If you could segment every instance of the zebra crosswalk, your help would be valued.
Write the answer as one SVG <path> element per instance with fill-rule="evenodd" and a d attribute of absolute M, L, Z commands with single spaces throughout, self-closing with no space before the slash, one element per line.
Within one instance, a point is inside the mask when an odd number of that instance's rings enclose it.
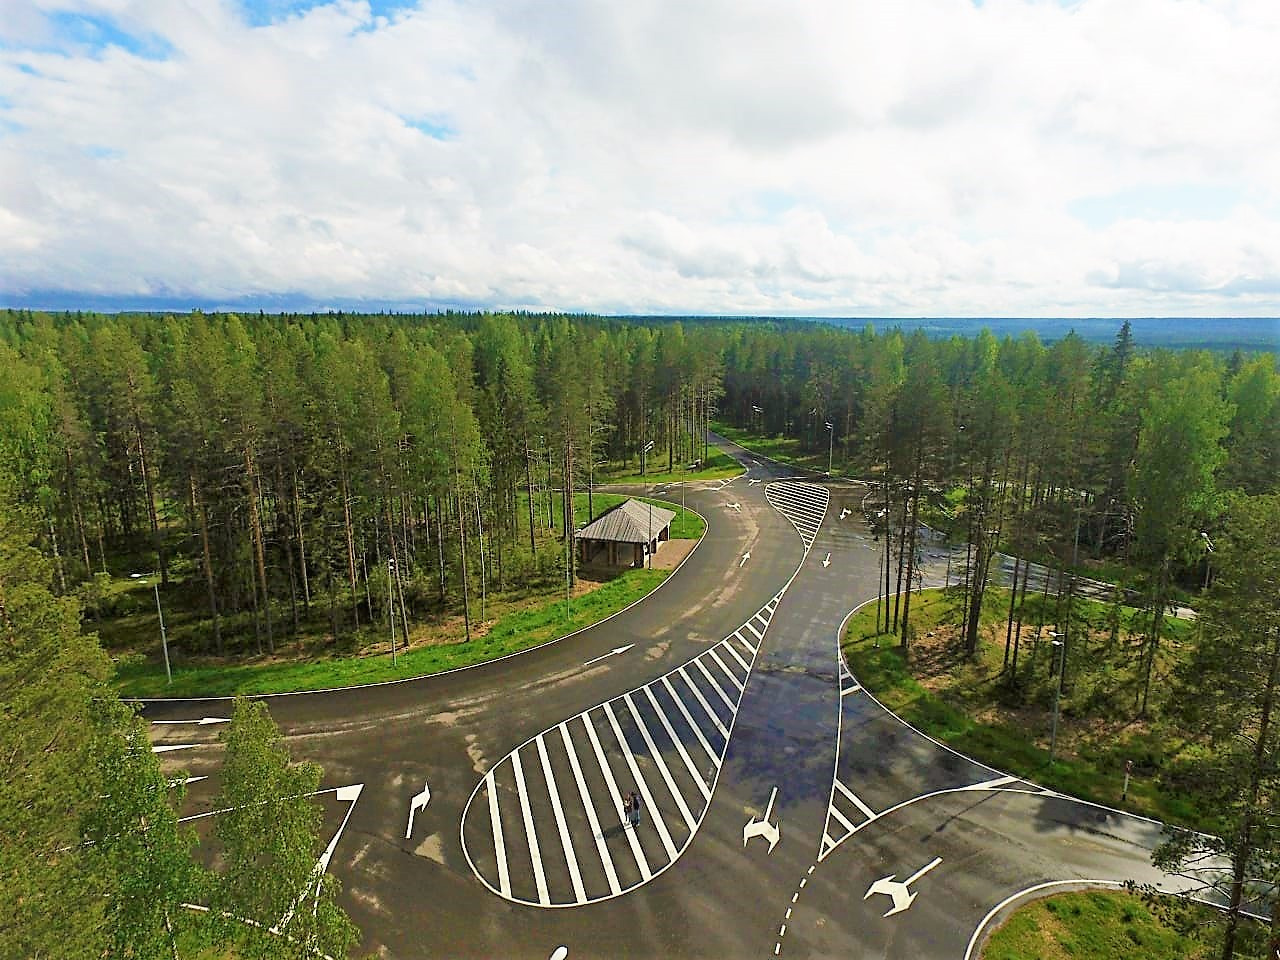
<path fill-rule="evenodd" d="M 772 506 L 791 522 L 798 532 L 807 551 L 811 548 L 825 515 L 829 500 L 829 491 L 819 484 L 797 481 L 777 481 L 768 485 L 765 490 L 766 497 Z"/>
<path fill-rule="evenodd" d="M 781 591 L 737 630 L 692 659 L 647 684 L 579 713 L 527 741 L 494 765 L 476 786 L 463 814 L 462 845 L 473 870 L 487 889 L 511 901 L 542 907 L 577 906 L 621 895 L 649 881 L 674 863 L 694 836 L 710 803 L 741 698 L 769 624 L 782 597 Z M 622 797 L 635 791 L 641 799 L 641 824 L 627 826 Z"/>

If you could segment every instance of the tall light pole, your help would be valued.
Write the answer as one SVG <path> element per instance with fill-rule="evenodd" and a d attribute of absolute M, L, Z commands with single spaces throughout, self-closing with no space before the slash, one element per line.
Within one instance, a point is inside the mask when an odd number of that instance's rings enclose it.
<path fill-rule="evenodd" d="M 162 641 L 162 646 L 167 682 L 171 684 L 172 680 L 170 659 L 167 644 L 167 637 L 159 595 L 159 584 L 152 581 L 155 597 Z M 144 577 L 148 576 L 155 577 L 155 572 L 148 574 L 132 573 L 131 578 L 145 585 L 148 581 Z"/>
<path fill-rule="evenodd" d="M 752 411 L 756 414 L 757 424 L 757 431 L 762 434 L 762 424 L 763 408 L 757 405 L 752 405 Z"/>
<path fill-rule="evenodd" d="M 829 459 L 827 475 L 831 476 L 832 472 L 833 456 L 833 424 L 830 420 L 824 423 L 829 434 Z"/>
<path fill-rule="evenodd" d="M 641 455 L 642 457 L 641 472 L 643 476 L 647 474 L 647 453 L 652 450 L 654 446 L 654 441 L 650 439 L 642 448 Z"/>
<path fill-rule="evenodd" d="M 1198 534 L 1203 543 L 1206 554 L 1206 569 L 1203 583 L 1202 590 L 1208 590 L 1210 579 L 1211 562 L 1210 557 L 1215 551 L 1215 547 L 1212 541 L 1206 532 L 1202 531 Z"/>
<path fill-rule="evenodd" d="M 651 548 L 652 536 L 652 502 L 649 502 L 648 506 L 649 520 L 648 518 L 647 538 L 645 546 L 646 559 L 648 568 L 652 569 L 652 552 Z M 646 443 L 642 449 L 642 456 L 646 455 L 654 447 L 654 441 L 651 440 Z M 645 472 L 642 465 L 642 474 Z M 682 495 L 683 493 L 683 482 L 682 484 Z"/>
<path fill-rule="evenodd" d="M 395 625 L 395 612 L 394 608 L 395 594 L 393 583 L 395 564 L 394 558 L 387 558 L 389 612 L 391 645 L 393 668 L 397 663 L 397 651 Z"/>
<path fill-rule="evenodd" d="M 1053 763 L 1056 750 L 1056 741 L 1059 717 L 1059 709 L 1063 670 L 1065 655 L 1065 644 L 1062 640 L 1054 639 L 1051 644 L 1059 648 L 1059 665 L 1056 680 L 1051 733 L 1051 742 L 1049 756 L 1049 765 Z"/>

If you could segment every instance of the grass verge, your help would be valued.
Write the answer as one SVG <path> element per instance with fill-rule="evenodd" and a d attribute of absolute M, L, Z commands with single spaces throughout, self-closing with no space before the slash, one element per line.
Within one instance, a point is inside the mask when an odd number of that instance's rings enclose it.
<path fill-rule="evenodd" d="M 634 471 L 634 466 L 631 462 L 611 464 L 613 471 L 602 475 L 598 482 L 616 484 L 645 484 L 678 483 L 682 479 L 688 482 L 719 479 L 735 476 L 743 472 L 743 467 L 729 455 L 719 450 L 713 450 L 710 456 L 700 466 L 697 470 L 676 471 L 670 472 L 651 469 L 644 475 Z"/>
<path fill-rule="evenodd" d="M 758 455 L 786 464 L 823 473 L 827 471 L 828 459 L 826 452 L 816 453 L 804 450 L 800 440 L 793 438 L 767 436 L 721 423 L 713 423 L 711 429 L 717 433 Z M 833 471 L 836 476 L 847 475 L 847 465 L 838 459 L 833 462 Z"/>
<path fill-rule="evenodd" d="M 1210 945 L 1187 936 L 1167 925 L 1139 896 L 1121 891 L 1083 891 L 1059 894 L 1035 901 L 1018 909 L 990 936 L 981 955 L 982 960 L 1208 960 L 1213 955 Z"/>
<path fill-rule="evenodd" d="M 498 618 L 483 636 L 467 641 L 437 643 L 415 647 L 399 654 L 394 665 L 389 650 L 357 657 L 332 657 L 284 663 L 252 663 L 222 666 L 193 666 L 174 670 L 173 684 L 166 684 L 162 669 L 158 674 L 153 663 L 124 662 L 117 670 L 117 685 L 123 697 L 191 697 L 249 695 L 341 687 L 415 677 L 477 664 L 539 645 L 594 624 L 650 593 L 671 571 L 638 569 L 626 572 L 593 591 L 573 599 L 567 616 L 563 596 Z"/>
<path fill-rule="evenodd" d="M 1081 645 L 1068 670 L 1073 679 L 1062 696 L 1056 762 L 1048 764 L 1054 681 L 1048 670 L 1053 647 L 1023 642 L 1016 686 L 1003 668 L 1004 620 L 1010 593 L 993 587 L 986 591 L 978 654 L 970 658 L 962 651 L 955 622 L 956 600 L 935 589 L 912 596 L 912 623 L 917 635 L 905 660 L 895 637 L 876 632 L 876 604 L 867 605 L 850 619 L 842 646 L 853 673 L 874 696 L 909 723 L 960 752 L 1005 771 L 1074 796 L 1162 820 L 1201 828 L 1200 817 L 1185 797 L 1166 785 L 1160 775 L 1176 766 L 1183 752 L 1197 749 L 1157 716 L 1139 720 L 1129 710 L 1137 683 L 1131 665 L 1141 613 L 1121 607 L 1111 654 L 1104 653 L 1104 634 L 1117 619 L 1116 609 L 1100 603 L 1078 602 L 1075 623 Z M 1176 623 L 1158 662 L 1157 672 L 1167 671 L 1180 653 L 1179 639 L 1190 626 Z M 1125 760 L 1134 760 L 1136 771 L 1122 800 Z M 1034 631 L 1037 615 L 1029 612 L 1027 622 Z"/>

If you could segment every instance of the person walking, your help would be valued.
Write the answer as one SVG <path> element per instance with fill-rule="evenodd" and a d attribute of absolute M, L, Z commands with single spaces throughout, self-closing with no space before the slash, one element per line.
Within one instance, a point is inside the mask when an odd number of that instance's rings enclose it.
<path fill-rule="evenodd" d="M 632 796 L 635 794 L 626 794 L 623 798 L 623 815 L 624 817 L 623 824 L 624 830 L 632 821 Z"/>
<path fill-rule="evenodd" d="M 641 804 L 640 797 L 633 791 L 629 797 L 630 813 L 630 821 L 633 827 L 637 827 L 640 823 L 641 815 Z"/>

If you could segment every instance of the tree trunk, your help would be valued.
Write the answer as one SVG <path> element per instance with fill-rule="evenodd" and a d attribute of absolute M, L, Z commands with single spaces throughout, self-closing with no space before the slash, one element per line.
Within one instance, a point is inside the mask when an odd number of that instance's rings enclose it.
<path fill-rule="evenodd" d="M 261 591 L 269 652 L 274 655 L 273 629 L 265 565 L 265 552 L 263 540 L 263 532 L 258 500 L 259 496 L 258 479 L 255 465 L 250 447 L 246 445 L 243 451 L 247 482 L 249 486 L 248 495 L 250 510 L 251 534 L 253 538 L 259 584 Z"/>
<path fill-rule="evenodd" d="M 191 497 L 200 525 L 204 569 L 217 652 L 219 657 L 224 657 L 224 650 L 213 571 L 207 517 L 203 502 L 200 497 L 194 473 L 189 475 Z"/>
<path fill-rule="evenodd" d="M 306 558 L 306 549 L 300 502 L 299 486 L 296 471 L 292 471 L 292 487 L 293 509 L 297 530 L 297 540 L 299 547 L 298 560 L 303 589 L 304 603 L 304 608 L 309 615 L 311 600 Z"/>

